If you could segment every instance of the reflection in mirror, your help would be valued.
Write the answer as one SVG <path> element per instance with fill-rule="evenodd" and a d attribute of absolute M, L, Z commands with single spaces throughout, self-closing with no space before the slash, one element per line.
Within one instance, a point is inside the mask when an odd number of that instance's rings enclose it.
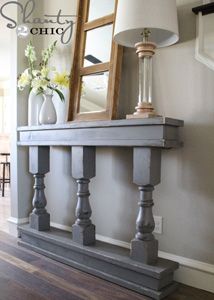
<path fill-rule="evenodd" d="M 213 32 L 214 24 L 214 14 L 211 14 L 203 16 L 204 28 L 204 50 L 205 54 L 213 60 L 214 60 L 214 30 Z"/>
<path fill-rule="evenodd" d="M 117 118 L 117 112 L 119 88 L 122 59 L 122 48 L 113 42 L 113 31 L 116 14 L 117 0 L 77 0 L 78 5 L 77 16 L 78 14 L 76 29 L 75 45 L 73 57 L 73 62 L 71 75 L 70 94 L 70 99 L 68 117 L 68 121 L 111 120 Z"/>
<path fill-rule="evenodd" d="M 111 53 L 112 38 L 113 30 L 113 24 L 101 27 L 88 31 L 86 35 L 86 42 L 84 58 L 84 67 L 90 66 L 99 63 L 104 63 L 110 61 Z"/>
<path fill-rule="evenodd" d="M 102 17 L 107 15 L 112 14 L 114 13 L 115 1 L 116 0 L 90 0 L 89 13 L 88 17 L 88 21 L 91 21 Z"/>
<path fill-rule="evenodd" d="M 81 93 L 80 102 L 79 113 L 91 112 L 95 112 L 102 111 L 106 110 L 107 104 L 107 98 L 108 84 L 109 72 L 102 72 L 104 73 L 100 73 L 91 75 L 83 76 L 82 79 Z"/>

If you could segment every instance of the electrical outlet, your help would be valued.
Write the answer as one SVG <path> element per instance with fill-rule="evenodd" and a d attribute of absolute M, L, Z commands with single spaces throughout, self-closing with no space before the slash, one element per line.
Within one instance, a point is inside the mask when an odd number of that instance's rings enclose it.
<path fill-rule="evenodd" d="M 155 226 L 154 233 L 161 234 L 163 233 L 163 217 L 159 216 L 154 216 L 155 224 Z"/>

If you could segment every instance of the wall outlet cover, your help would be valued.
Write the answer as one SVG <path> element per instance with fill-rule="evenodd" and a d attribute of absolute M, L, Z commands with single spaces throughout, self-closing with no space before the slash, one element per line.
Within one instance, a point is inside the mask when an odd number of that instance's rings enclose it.
<path fill-rule="evenodd" d="M 155 224 L 155 226 L 154 233 L 161 234 L 163 233 L 163 217 L 161 216 L 154 216 Z"/>

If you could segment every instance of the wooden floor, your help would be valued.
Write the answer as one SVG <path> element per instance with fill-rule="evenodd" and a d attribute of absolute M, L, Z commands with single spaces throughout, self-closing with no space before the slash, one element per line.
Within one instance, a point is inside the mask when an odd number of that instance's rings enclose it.
<path fill-rule="evenodd" d="M 148 298 L 108 282 L 59 263 L 35 253 L 22 248 L 17 245 L 17 240 L 4 232 L 0 231 L 0 300 L 42 300 L 46 299 L 51 300 L 135 300 L 145 300 L 150 298 Z M 214 300 L 214 294 L 212 294 L 188 287 L 181 285 L 176 293 L 168 297 L 167 300 Z"/>

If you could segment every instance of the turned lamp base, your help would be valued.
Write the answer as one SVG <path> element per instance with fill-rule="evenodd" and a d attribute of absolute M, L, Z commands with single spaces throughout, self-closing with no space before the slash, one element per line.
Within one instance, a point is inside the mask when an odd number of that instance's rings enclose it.
<path fill-rule="evenodd" d="M 126 115 L 126 119 L 136 119 L 151 118 L 159 117 L 161 116 L 154 113 L 143 113 L 141 114 L 136 115 L 134 114 Z"/>
<path fill-rule="evenodd" d="M 157 115 L 152 105 L 153 104 L 148 103 L 140 102 L 136 108 L 136 112 L 131 115 L 126 115 L 126 119 L 133 119 L 150 118 L 159 117 L 161 116 Z"/>
<path fill-rule="evenodd" d="M 150 103 L 138 103 L 138 106 L 136 108 L 136 112 L 132 114 L 128 115 L 126 115 L 126 119 L 130 119 L 143 118 L 148 118 L 159 117 L 154 110 L 154 109 Z"/>
<path fill-rule="evenodd" d="M 153 43 L 146 40 L 144 41 L 136 44 L 135 46 L 137 50 L 136 51 L 137 54 L 139 59 L 139 101 L 137 107 L 135 108 L 136 110 L 137 111 L 130 115 L 125 116 L 127 119 L 146 118 L 160 117 L 155 112 L 152 103 L 152 58 L 155 53 L 156 45 Z M 145 36 L 147 37 L 148 33 L 146 31 Z"/>

